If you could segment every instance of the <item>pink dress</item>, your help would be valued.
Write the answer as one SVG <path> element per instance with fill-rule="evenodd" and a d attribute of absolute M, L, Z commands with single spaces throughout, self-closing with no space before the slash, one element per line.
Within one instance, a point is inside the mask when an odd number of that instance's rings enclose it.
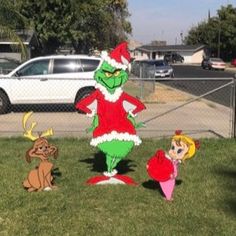
<path fill-rule="evenodd" d="M 175 185 L 175 178 L 177 177 L 178 173 L 178 167 L 179 161 L 177 160 L 171 160 L 173 164 L 174 170 L 173 177 L 168 180 L 163 182 L 159 182 L 162 190 L 167 200 L 172 200 L 172 196 Z"/>

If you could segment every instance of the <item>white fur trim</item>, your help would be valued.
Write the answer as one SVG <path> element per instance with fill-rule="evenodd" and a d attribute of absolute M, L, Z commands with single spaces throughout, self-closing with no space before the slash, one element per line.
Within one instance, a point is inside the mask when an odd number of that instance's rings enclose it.
<path fill-rule="evenodd" d="M 132 110 L 128 110 L 130 111 L 128 112 L 132 117 L 136 117 L 137 115 L 138 114 L 134 114 L 133 115 Z"/>
<path fill-rule="evenodd" d="M 107 172 L 107 171 L 102 173 L 104 174 L 104 175 L 108 177 L 116 176 L 115 175 L 119 172 L 115 169 L 113 169 L 112 172 Z"/>
<path fill-rule="evenodd" d="M 140 138 L 136 135 L 133 135 L 126 132 L 124 133 L 119 133 L 115 131 L 110 132 L 112 133 L 105 134 L 101 136 L 94 138 L 90 141 L 90 145 L 92 146 L 96 146 L 101 143 L 108 141 L 116 140 L 123 141 L 133 141 L 136 146 L 140 145 L 142 142 Z"/>
<path fill-rule="evenodd" d="M 110 177 L 112 178 L 107 179 L 109 180 L 104 180 L 97 183 L 97 185 L 112 184 L 126 184 L 124 182 L 116 178 Z"/>
<path fill-rule="evenodd" d="M 112 66 L 118 69 L 122 69 L 125 70 L 129 67 L 126 65 L 118 62 L 114 59 L 113 59 L 109 56 L 107 51 L 102 51 L 101 56 L 101 58 L 107 62 Z"/>
<path fill-rule="evenodd" d="M 86 115 L 91 118 L 96 114 L 96 112 L 93 108 L 91 113 L 87 113 Z"/>
<path fill-rule="evenodd" d="M 126 58 L 121 55 L 121 60 L 124 65 L 127 65 L 128 68 L 129 62 Z"/>
<path fill-rule="evenodd" d="M 123 92 L 122 88 L 120 88 L 120 87 L 115 90 L 114 94 L 110 94 L 105 87 L 100 84 L 97 83 L 95 86 L 96 89 L 99 89 L 104 96 L 105 100 L 109 101 L 110 102 L 116 102 L 120 97 Z"/>

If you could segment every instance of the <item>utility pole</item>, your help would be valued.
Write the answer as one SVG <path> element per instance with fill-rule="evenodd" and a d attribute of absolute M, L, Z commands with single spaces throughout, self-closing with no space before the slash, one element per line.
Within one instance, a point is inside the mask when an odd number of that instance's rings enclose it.
<path fill-rule="evenodd" d="M 219 20 L 219 24 L 218 37 L 218 50 L 217 55 L 219 59 L 220 57 L 220 51 L 221 37 L 221 25 Z"/>
<path fill-rule="evenodd" d="M 181 40 L 181 45 L 183 45 L 183 34 L 182 30 L 180 34 Z"/>

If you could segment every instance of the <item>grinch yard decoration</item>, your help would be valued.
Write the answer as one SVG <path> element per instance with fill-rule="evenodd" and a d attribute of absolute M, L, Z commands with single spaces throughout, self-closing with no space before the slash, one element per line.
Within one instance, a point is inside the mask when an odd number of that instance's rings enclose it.
<path fill-rule="evenodd" d="M 76 109 L 83 111 L 93 118 L 92 126 L 88 130 L 93 132 L 93 137 L 90 143 L 91 145 L 99 148 L 106 156 L 107 171 L 104 172 L 104 176 L 94 177 L 87 182 L 91 184 L 114 183 L 124 183 L 131 184 L 133 183 L 132 179 L 127 176 L 122 176 L 117 174 L 116 166 L 121 160 L 125 158 L 135 145 L 141 145 L 141 140 L 136 133 L 136 128 L 142 127 L 142 123 L 136 123 L 134 118 L 138 112 L 142 111 L 145 107 L 143 103 L 123 91 L 122 86 L 128 81 L 128 75 L 127 71 L 130 60 L 130 55 L 127 49 L 127 42 L 123 42 L 108 54 L 107 52 L 103 52 L 102 55 L 103 62 L 100 68 L 95 73 L 94 77 L 97 83 L 95 87 L 97 89 L 88 96 L 83 99 L 76 104 Z M 127 111 L 124 105 L 125 102 L 131 104 L 134 109 Z M 91 110 L 88 106 L 95 102 L 97 105 L 97 110 Z"/>
<path fill-rule="evenodd" d="M 175 185 L 175 180 L 178 174 L 178 165 L 182 162 L 193 157 L 196 151 L 199 147 L 199 142 L 192 139 L 192 138 L 180 133 L 182 132 L 177 130 L 175 134 L 172 138 L 170 150 L 166 153 L 162 150 L 157 150 L 156 154 L 151 158 L 149 160 L 147 164 L 147 171 L 150 177 L 155 180 L 158 181 L 167 201 L 172 201 L 173 199 L 172 194 L 173 196 L 173 192 Z"/>

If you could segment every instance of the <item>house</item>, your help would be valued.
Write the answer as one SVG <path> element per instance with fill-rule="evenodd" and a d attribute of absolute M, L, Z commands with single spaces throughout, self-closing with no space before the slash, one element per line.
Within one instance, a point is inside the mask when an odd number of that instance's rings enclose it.
<path fill-rule="evenodd" d="M 164 55 L 168 53 L 177 53 L 184 57 L 184 63 L 201 63 L 201 62 L 203 58 L 206 54 L 206 46 L 204 45 L 164 45 L 160 46 L 152 45 L 142 45 L 144 46 L 137 47 L 133 52 L 133 56 L 135 60 L 150 59 L 163 59 Z"/>
<path fill-rule="evenodd" d="M 130 52 L 131 58 L 132 61 L 133 59 L 134 61 L 135 57 L 134 55 L 135 55 L 134 51 L 135 53 L 136 48 L 138 48 L 142 46 L 142 43 L 139 42 L 135 40 L 131 39 L 129 40 L 128 41 L 128 47 Z"/>
<path fill-rule="evenodd" d="M 27 59 L 38 56 L 40 48 L 40 44 L 36 35 L 33 31 L 29 30 L 19 30 L 15 33 L 19 36 L 26 48 L 27 53 L 26 58 Z M 22 53 L 19 49 L 18 44 L 19 46 L 19 43 L 15 41 L 7 39 L 8 38 L 0 38 L 0 58 L 5 58 L 12 59 L 16 61 L 22 62 L 23 58 Z"/>

